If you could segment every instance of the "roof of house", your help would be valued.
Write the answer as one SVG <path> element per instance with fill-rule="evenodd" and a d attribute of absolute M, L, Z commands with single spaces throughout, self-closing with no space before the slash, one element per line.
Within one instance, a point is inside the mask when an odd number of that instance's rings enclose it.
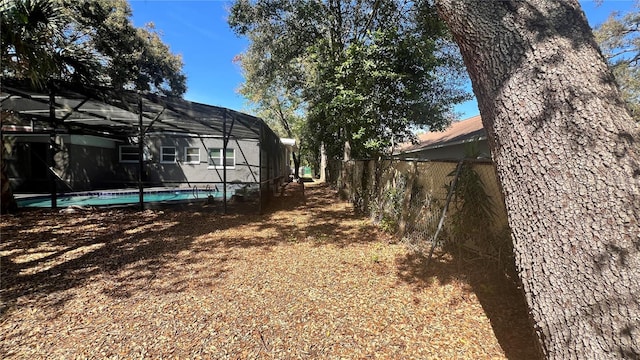
<path fill-rule="evenodd" d="M 34 126 L 45 131 L 52 128 L 52 122 L 57 127 L 63 127 L 72 131 L 78 131 L 127 136 L 135 136 L 140 132 L 139 127 L 141 120 L 145 133 L 156 132 L 194 134 L 239 139 L 262 139 L 263 133 L 276 142 L 280 141 L 260 118 L 225 108 L 188 101 L 180 98 L 172 98 L 149 93 L 138 93 L 130 91 L 118 91 L 106 88 L 92 88 L 58 82 L 52 95 L 45 90 L 37 90 L 25 82 L 3 79 L 0 94 L 1 110 L 21 115 L 24 120 L 31 121 L 31 131 L 35 131 Z M 49 116 L 52 111 L 55 115 L 54 120 Z M 51 110 L 49 101 L 54 98 Z"/>
<path fill-rule="evenodd" d="M 436 131 L 418 135 L 418 143 L 401 143 L 395 153 L 403 153 L 414 152 L 427 149 L 454 145 L 470 141 L 476 139 L 486 139 L 486 132 L 483 126 L 480 114 L 468 119 L 452 123 L 446 130 L 438 132 Z"/>

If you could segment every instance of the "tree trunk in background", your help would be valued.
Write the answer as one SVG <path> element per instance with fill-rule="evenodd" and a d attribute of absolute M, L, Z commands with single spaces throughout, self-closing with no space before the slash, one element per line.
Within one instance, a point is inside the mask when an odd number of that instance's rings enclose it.
<path fill-rule="evenodd" d="M 346 162 L 351 160 L 351 145 L 349 140 L 345 140 L 344 142 L 343 161 Z"/>
<path fill-rule="evenodd" d="M 5 214 L 9 212 L 13 212 L 17 209 L 17 205 L 12 191 L 7 173 L 7 169 L 5 159 L 4 161 L 5 145 L 3 138 L 0 142 L 0 185 L 1 189 L 0 198 L 0 213 Z"/>
<path fill-rule="evenodd" d="M 324 143 L 321 143 L 320 154 L 320 182 L 326 182 L 327 180 L 327 156 L 325 147 Z"/>
<path fill-rule="evenodd" d="M 460 48 L 471 78 L 501 184 L 513 237 L 516 263 L 543 354 L 548 358 L 575 359 L 640 358 L 640 128 L 626 111 L 613 78 L 596 44 L 583 12 L 575 0 L 527 0 L 521 1 L 437 0 L 440 13 L 449 26 Z"/>
<path fill-rule="evenodd" d="M 1 207 L 0 213 L 4 214 L 15 211 L 16 207 L 15 199 L 11 190 L 11 188 L 5 171 L 3 170 L 0 175 L 1 177 L 1 197 L 0 201 Z"/>
<path fill-rule="evenodd" d="M 294 179 L 298 179 L 300 174 L 299 175 L 300 160 L 300 156 L 295 154 L 295 151 L 292 153 L 294 165 Z"/>

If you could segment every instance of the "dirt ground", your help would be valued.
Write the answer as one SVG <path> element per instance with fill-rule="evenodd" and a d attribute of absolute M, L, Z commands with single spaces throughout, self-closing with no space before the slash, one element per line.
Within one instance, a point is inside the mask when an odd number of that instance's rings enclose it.
<path fill-rule="evenodd" d="M 71 213 L 39 210 L 1 217 L 1 260 L 0 357 L 4 359 L 140 358 L 241 359 L 538 359 L 522 296 L 506 278 L 486 265 L 462 262 L 441 253 L 426 269 L 424 256 L 410 252 L 399 240 L 378 230 L 367 218 L 354 214 L 352 206 L 337 199 L 335 192 L 325 185 L 307 185 L 304 194 L 299 184 L 290 184 L 264 215 L 223 215 L 197 208 L 136 211 L 130 210 L 106 210 Z"/>

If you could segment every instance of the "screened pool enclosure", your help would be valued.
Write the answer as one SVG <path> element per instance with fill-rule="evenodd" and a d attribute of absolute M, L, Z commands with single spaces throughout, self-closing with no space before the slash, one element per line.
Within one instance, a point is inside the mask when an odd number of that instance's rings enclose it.
<path fill-rule="evenodd" d="M 202 194 L 217 194 L 208 197 L 210 202 L 218 203 L 226 212 L 229 201 L 256 203 L 255 209 L 262 210 L 270 198 L 288 178 L 290 173 L 289 159 L 290 150 L 260 118 L 225 108 L 147 93 L 121 91 L 105 88 L 90 88 L 64 83 L 50 83 L 48 91 L 37 91 L 26 83 L 3 80 L 0 95 L 2 118 L 2 136 L 5 151 L 4 158 L 12 187 L 16 194 L 46 194 L 50 199 L 51 207 L 58 207 L 58 196 L 115 189 L 131 192 L 133 188 L 139 195 L 139 205 L 143 207 L 145 192 L 163 190 L 192 191 L 194 199 L 202 198 Z"/>

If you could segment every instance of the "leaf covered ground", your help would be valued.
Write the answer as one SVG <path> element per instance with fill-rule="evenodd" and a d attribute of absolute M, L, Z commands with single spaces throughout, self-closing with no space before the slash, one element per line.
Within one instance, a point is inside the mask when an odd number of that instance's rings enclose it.
<path fill-rule="evenodd" d="M 70 213 L 50 211 L 29 211 L 1 218 L 0 358 L 7 359 L 137 358 L 244 359 L 531 359 L 537 357 L 522 297 L 511 283 L 488 266 L 463 262 L 441 253 L 426 269 L 424 257 L 411 251 L 391 236 L 378 230 L 367 218 L 355 215 L 351 206 L 338 200 L 334 191 L 324 185 L 306 186 L 291 183 L 264 215 L 223 215 L 196 207 L 179 210 L 106 210 Z"/>

